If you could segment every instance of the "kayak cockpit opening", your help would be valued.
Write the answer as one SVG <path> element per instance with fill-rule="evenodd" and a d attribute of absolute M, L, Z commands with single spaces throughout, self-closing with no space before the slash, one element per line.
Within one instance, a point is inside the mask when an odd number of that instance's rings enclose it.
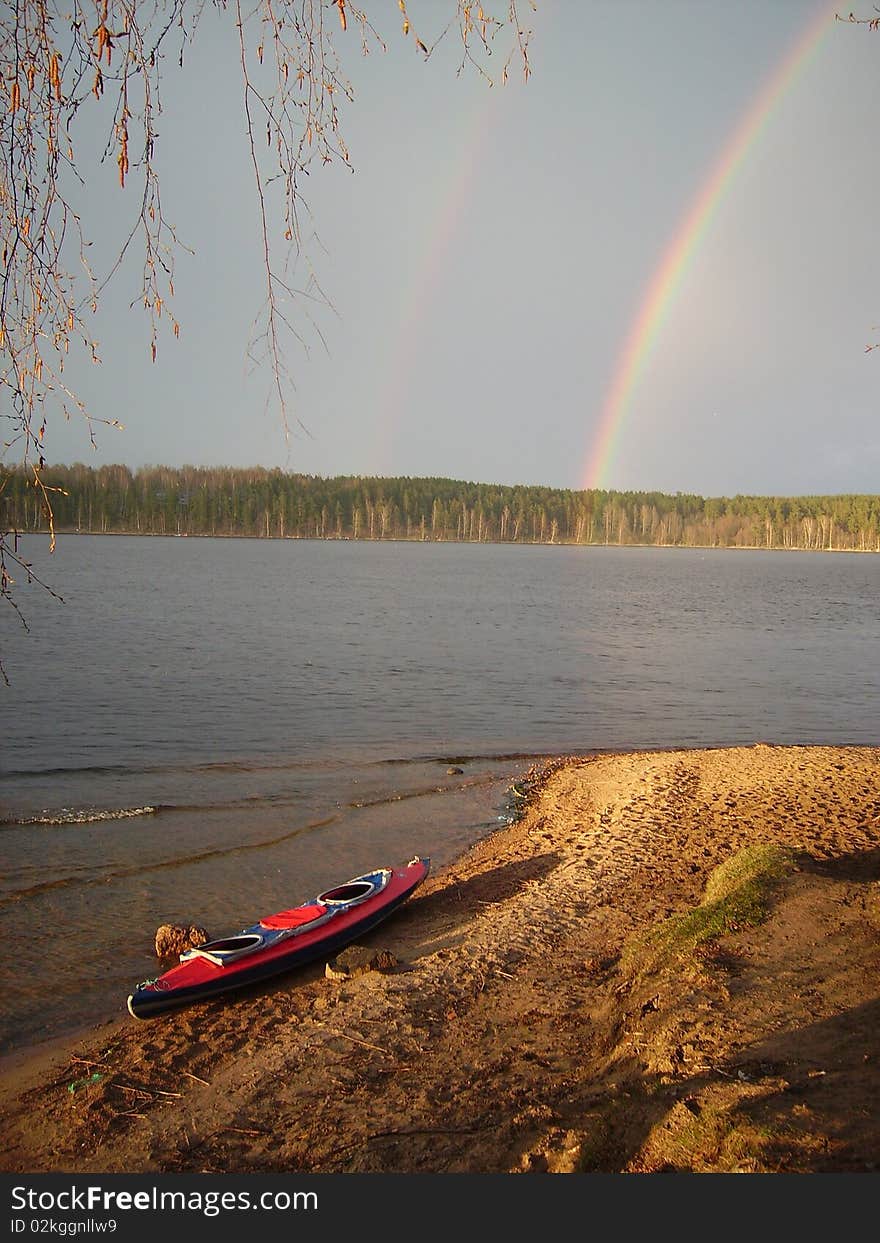
<path fill-rule="evenodd" d="M 186 962 L 196 958 L 204 958 L 221 966 L 246 954 L 251 953 L 265 945 L 266 939 L 262 933 L 255 932 L 241 934 L 209 942 L 189 950 L 180 956 L 180 962 Z"/>
<path fill-rule="evenodd" d="M 363 901 L 384 889 L 391 875 L 391 871 L 387 869 L 381 871 L 364 875 L 319 894 L 315 900 L 326 907 L 351 906 Z"/>

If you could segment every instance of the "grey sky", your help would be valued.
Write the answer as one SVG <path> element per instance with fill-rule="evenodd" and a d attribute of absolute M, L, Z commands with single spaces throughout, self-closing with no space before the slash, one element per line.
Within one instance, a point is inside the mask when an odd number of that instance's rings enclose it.
<path fill-rule="evenodd" d="M 290 440 L 285 439 L 265 366 L 253 372 L 244 355 L 264 290 L 256 202 L 246 149 L 232 16 L 207 11 L 183 71 L 168 65 L 159 146 L 165 213 L 194 252 L 177 259 L 175 312 L 182 325 L 180 340 L 162 339 L 157 365 L 150 364 L 146 323 L 128 304 L 138 289 L 138 267 L 121 276 L 97 323 L 103 366 L 71 370 L 95 414 L 121 419 L 126 430 L 99 429 L 97 453 L 78 422 L 49 427 L 49 457 L 55 461 L 274 466 L 314 474 L 421 475 L 580 488 L 621 350 L 660 262 L 736 127 L 797 39 L 827 4 L 801 0 L 539 0 L 535 13 L 521 0 L 522 16 L 532 28 L 532 78 L 525 86 L 515 65 L 509 85 L 490 90 L 472 73 L 457 77 L 453 41 L 425 65 L 400 33 L 396 7 L 384 28 L 389 51 L 361 59 L 355 34 L 346 68 L 358 96 L 342 120 L 355 169 L 317 168 L 308 180 L 308 200 L 323 247 L 311 255 L 334 310 L 315 308 L 327 349 L 304 324 L 309 350 L 289 354 L 296 385 Z M 880 351 L 864 352 L 880 335 L 880 262 L 876 246 L 880 177 L 875 124 L 880 107 L 880 34 L 836 22 L 777 104 L 717 208 L 690 263 L 621 424 L 608 486 L 719 494 L 880 491 Z M 90 195 L 92 236 L 112 236 L 130 208 L 108 172 L 101 194 Z M 440 29 L 444 0 L 424 1 L 422 28 Z"/>

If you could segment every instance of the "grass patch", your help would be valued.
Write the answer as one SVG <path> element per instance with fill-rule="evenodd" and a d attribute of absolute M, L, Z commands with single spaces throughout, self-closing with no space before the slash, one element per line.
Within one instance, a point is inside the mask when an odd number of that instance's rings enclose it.
<path fill-rule="evenodd" d="M 688 1115 L 683 1106 L 676 1106 L 664 1121 L 653 1128 L 634 1163 L 636 1167 L 646 1172 L 658 1170 L 689 1172 L 756 1172 L 772 1168 L 767 1159 L 768 1150 L 773 1148 L 776 1137 L 770 1128 L 758 1125 L 738 1113 L 741 1101 L 705 1103 L 697 1116 Z"/>
<path fill-rule="evenodd" d="M 745 927 L 758 925 L 768 917 L 773 893 L 781 880 L 795 869 L 797 861 L 796 851 L 775 844 L 761 844 L 745 847 L 714 870 L 709 876 L 702 901 L 697 907 L 669 918 L 631 939 L 625 946 L 622 959 L 627 966 L 656 966 L 658 959 L 691 954 L 700 947 Z M 650 963 L 638 962 L 646 956 Z"/>

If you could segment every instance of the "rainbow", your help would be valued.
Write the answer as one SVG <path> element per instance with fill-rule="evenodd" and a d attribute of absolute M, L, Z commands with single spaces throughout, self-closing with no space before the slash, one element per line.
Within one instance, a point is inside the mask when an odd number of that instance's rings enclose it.
<path fill-rule="evenodd" d="M 377 463 L 390 474 L 396 434 L 414 385 L 419 359 L 419 347 L 427 311 L 433 302 L 445 274 L 445 261 L 452 246 L 473 194 L 473 187 L 501 110 L 498 88 L 472 122 L 467 139 L 459 153 L 445 193 L 426 232 L 430 241 L 401 296 L 395 329 L 390 336 L 393 352 L 382 372 L 388 378 L 379 394 L 377 405 L 379 420 L 374 453 Z"/>
<path fill-rule="evenodd" d="M 766 81 L 735 128 L 722 153 L 688 209 L 652 277 L 617 360 L 583 472 L 581 486 L 586 489 L 603 487 L 613 460 L 630 401 L 666 321 L 692 261 L 707 234 L 719 206 L 747 158 L 760 139 L 775 108 L 815 56 L 835 17 L 835 9 L 823 3 L 818 14 L 813 18 Z"/>

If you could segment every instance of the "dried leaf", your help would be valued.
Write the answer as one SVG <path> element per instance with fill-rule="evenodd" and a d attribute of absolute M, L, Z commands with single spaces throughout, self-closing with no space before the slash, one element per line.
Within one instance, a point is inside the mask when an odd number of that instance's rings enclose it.
<path fill-rule="evenodd" d="M 60 58 L 58 53 L 54 52 L 50 58 L 49 65 L 49 80 L 54 91 L 56 100 L 61 101 L 61 83 L 59 66 L 60 62 Z"/>

